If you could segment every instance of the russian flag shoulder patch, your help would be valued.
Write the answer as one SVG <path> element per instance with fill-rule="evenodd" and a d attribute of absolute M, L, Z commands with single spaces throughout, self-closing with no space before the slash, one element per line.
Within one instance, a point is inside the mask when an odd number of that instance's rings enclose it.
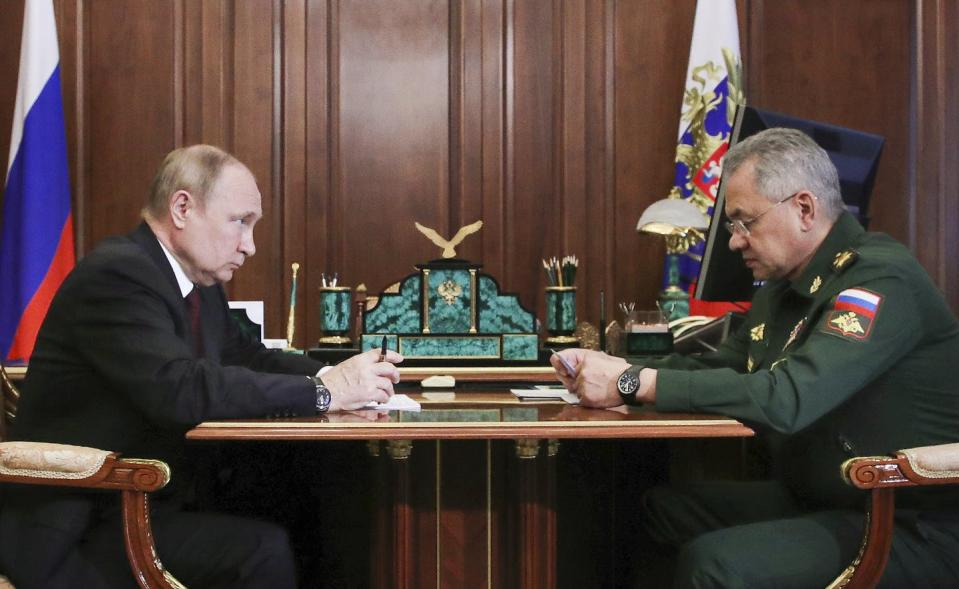
<path fill-rule="evenodd" d="M 821 327 L 823 331 L 851 339 L 860 340 L 867 340 L 870 334 L 872 326 L 878 314 L 883 298 L 883 296 L 863 288 L 858 287 L 843 290 L 834 299 L 831 307 L 827 312 Z"/>

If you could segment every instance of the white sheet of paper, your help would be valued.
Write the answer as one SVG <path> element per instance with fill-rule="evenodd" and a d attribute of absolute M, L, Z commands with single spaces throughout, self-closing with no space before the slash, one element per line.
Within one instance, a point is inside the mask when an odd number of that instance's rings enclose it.
<path fill-rule="evenodd" d="M 512 394 L 522 400 L 546 400 L 555 399 L 562 400 L 570 404 L 576 405 L 579 404 L 579 398 L 574 394 L 561 387 L 548 387 L 538 386 L 531 389 L 511 389 Z"/>
<path fill-rule="evenodd" d="M 405 394 L 394 394 L 387 403 L 382 403 L 370 402 L 364 407 L 379 410 L 385 410 L 420 411 L 421 407 L 420 403 L 414 400 Z"/>

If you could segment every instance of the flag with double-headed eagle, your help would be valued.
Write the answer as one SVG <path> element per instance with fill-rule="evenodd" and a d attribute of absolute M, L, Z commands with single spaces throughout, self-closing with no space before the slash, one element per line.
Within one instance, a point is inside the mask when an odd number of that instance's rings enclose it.
<path fill-rule="evenodd" d="M 697 4 L 678 135 L 674 185 L 669 194 L 670 198 L 687 199 L 710 217 L 713 213 L 721 171 L 721 159 L 727 150 L 737 105 L 744 103 L 738 26 L 735 0 L 699 0 Z M 680 260 L 680 287 L 689 292 L 698 275 L 704 247 L 701 239 Z M 725 309 L 694 299 L 690 299 L 690 314 L 721 314 Z M 668 276 L 664 276 L 664 285 L 668 283 Z"/>

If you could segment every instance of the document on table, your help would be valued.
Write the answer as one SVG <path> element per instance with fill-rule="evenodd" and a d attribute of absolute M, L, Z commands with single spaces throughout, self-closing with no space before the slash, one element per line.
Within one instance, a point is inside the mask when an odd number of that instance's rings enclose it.
<path fill-rule="evenodd" d="M 531 401 L 542 400 L 562 400 L 570 404 L 576 405 L 579 404 L 579 398 L 574 394 L 562 387 L 538 385 L 533 388 L 527 389 L 511 389 L 511 393 L 521 400 Z"/>
<path fill-rule="evenodd" d="M 420 403 L 414 400 L 405 394 L 395 394 L 389 398 L 387 403 L 370 402 L 364 407 L 379 410 L 421 411 L 421 407 Z"/>

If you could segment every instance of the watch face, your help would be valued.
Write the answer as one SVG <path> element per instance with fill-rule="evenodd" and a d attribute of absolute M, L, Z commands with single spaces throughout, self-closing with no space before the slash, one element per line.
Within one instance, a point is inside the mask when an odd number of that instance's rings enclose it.
<path fill-rule="evenodd" d="M 640 383 L 639 378 L 631 371 L 627 370 L 618 378 L 617 387 L 621 395 L 632 395 L 636 393 Z"/>
<path fill-rule="evenodd" d="M 328 388 L 323 385 L 316 385 L 316 412 L 321 413 L 326 412 L 329 408 L 331 404 L 331 394 Z"/>

